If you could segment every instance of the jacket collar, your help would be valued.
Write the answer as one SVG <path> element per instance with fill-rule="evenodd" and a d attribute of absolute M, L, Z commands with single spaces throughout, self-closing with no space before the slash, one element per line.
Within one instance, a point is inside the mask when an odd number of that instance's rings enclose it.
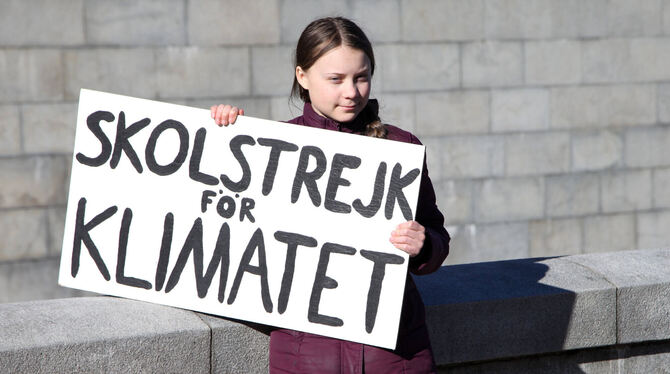
<path fill-rule="evenodd" d="M 316 112 L 310 103 L 304 103 L 303 118 L 309 126 L 314 127 L 350 133 L 363 133 L 365 129 L 366 125 L 359 121 L 360 115 L 352 121 L 348 122 L 339 122 L 323 116 Z"/>

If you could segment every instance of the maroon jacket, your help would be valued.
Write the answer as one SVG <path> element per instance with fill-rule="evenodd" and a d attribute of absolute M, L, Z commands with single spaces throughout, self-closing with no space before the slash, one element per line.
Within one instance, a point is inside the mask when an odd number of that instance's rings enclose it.
<path fill-rule="evenodd" d="M 405 289 L 396 349 L 392 351 L 380 348 L 318 335 L 285 329 L 274 330 L 271 334 L 270 345 L 270 373 L 363 373 L 363 366 L 365 374 L 378 373 L 423 373 L 435 371 L 425 319 L 424 305 L 412 278 L 408 272 Z M 431 273 L 440 267 L 448 253 L 450 237 L 443 226 L 444 218 L 437 208 L 434 190 L 424 163 L 416 216 L 416 220 L 426 228 L 426 239 L 419 255 L 410 259 L 409 268 L 410 272 L 418 275 Z M 356 121 L 349 123 L 340 123 L 321 116 L 315 112 L 310 104 L 306 102 L 302 116 L 295 118 L 288 122 L 300 125 L 357 134 L 364 133 L 365 125 Z M 386 125 L 388 130 L 387 139 L 416 144 L 421 144 L 415 136 L 394 126 Z"/>

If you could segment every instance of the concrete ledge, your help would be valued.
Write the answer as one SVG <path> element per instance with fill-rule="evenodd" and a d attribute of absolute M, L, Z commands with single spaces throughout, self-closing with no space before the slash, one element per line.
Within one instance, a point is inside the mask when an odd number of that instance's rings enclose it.
<path fill-rule="evenodd" d="M 670 254 L 670 250 L 649 250 L 539 259 L 527 259 L 443 267 L 432 275 L 415 278 L 426 303 L 427 318 L 437 364 L 448 372 L 480 372 L 486 368 L 499 372 L 530 372 L 522 368 L 541 368 L 558 373 L 567 368 L 607 373 L 619 372 L 621 368 L 644 368 L 649 373 L 670 363 Z M 0 368 L 9 372 L 125 372 L 262 373 L 268 370 L 268 329 L 263 326 L 237 322 L 218 317 L 143 302 L 107 297 L 89 297 L 20 303 L 0 304 Z"/>

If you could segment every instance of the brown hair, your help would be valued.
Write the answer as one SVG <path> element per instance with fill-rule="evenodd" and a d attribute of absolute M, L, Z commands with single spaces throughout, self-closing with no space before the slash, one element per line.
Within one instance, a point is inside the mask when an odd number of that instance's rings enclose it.
<path fill-rule="evenodd" d="M 298 41 L 295 54 L 294 67 L 300 66 L 305 72 L 322 56 L 331 50 L 344 45 L 364 52 L 370 62 L 370 75 L 374 74 L 375 62 L 372 46 L 365 34 L 355 23 L 348 19 L 341 17 L 329 17 L 314 20 L 303 31 Z M 378 105 L 376 100 L 370 99 L 365 107 L 358 116 L 358 120 L 366 124 L 365 135 L 380 138 L 385 138 L 387 132 L 378 115 Z M 310 102 L 309 92 L 300 85 L 295 75 L 291 91 L 291 98 L 299 97 L 304 102 Z"/>

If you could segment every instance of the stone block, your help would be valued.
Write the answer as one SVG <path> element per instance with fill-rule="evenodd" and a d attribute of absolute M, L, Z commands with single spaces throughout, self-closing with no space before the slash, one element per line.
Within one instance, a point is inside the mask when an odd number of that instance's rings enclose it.
<path fill-rule="evenodd" d="M 31 207 L 58 204 L 65 204 L 66 198 L 66 186 L 69 175 L 69 167 L 68 158 L 57 156 L 33 156 L 31 157 L 7 158 L 0 158 L 0 174 L 3 178 L 3 182 L 0 186 L 0 207 L 4 208 L 23 207 Z"/>
<path fill-rule="evenodd" d="M 544 181 L 540 178 L 529 178 L 488 179 L 484 180 L 475 187 L 475 219 L 480 222 L 504 221 L 513 220 L 536 219 L 542 217 L 544 213 L 544 194 L 545 186 Z"/>
<path fill-rule="evenodd" d="M 9 105 L 0 105 L 0 156 L 6 156 L 19 154 L 22 150 L 22 142 L 19 106 Z"/>
<path fill-rule="evenodd" d="M 632 2 L 625 0 L 611 0 L 608 5 L 607 17 L 608 21 L 610 35 L 627 37 L 636 36 L 654 36 L 662 33 L 662 26 L 660 14 L 662 14 L 663 5 L 661 0 L 643 0 Z"/>
<path fill-rule="evenodd" d="M 485 14 L 486 36 L 490 38 L 517 39 L 544 39 L 590 37 L 601 36 L 605 35 L 607 30 L 607 20 L 603 15 L 606 10 L 607 1 L 603 0 L 590 1 L 570 0 L 537 0 L 533 1 L 513 0 L 495 0 L 486 2 Z"/>
<path fill-rule="evenodd" d="M 445 174 L 443 164 L 443 140 L 439 138 L 428 137 L 422 140 L 422 142 L 426 148 L 425 159 L 431 180 L 435 183 L 445 178 Z"/>
<path fill-rule="evenodd" d="M 587 174 L 568 174 L 564 175 L 550 176 L 546 178 L 547 197 L 546 206 L 546 216 L 553 217 L 579 216 L 589 214 L 595 214 L 599 212 L 599 180 L 597 175 Z"/>
<path fill-rule="evenodd" d="M 664 123 L 670 123 L 670 84 L 658 84 L 658 117 L 659 122 Z M 670 9 L 670 5 L 666 8 Z"/>
<path fill-rule="evenodd" d="M 486 177 L 502 175 L 504 158 L 503 155 L 504 150 L 503 138 L 494 136 L 458 136 L 440 139 L 438 148 L 433 147 L 433 152 L 440 151 L 442 177 L 459 178 L 471 178 Z"/>
<path fill-rule="evenodd" d="M 274 44 L 279 41 L 280 33 L 280 27 L 279 0 L 244 1 L 240 0 L 189 0 L 188 5 L 188 18 L 187 23 L 189 43 L 193 45 L 233 45 L 256 44 Z"/>
<path fill-rule="evenodd" d="M 61 153 L 72 154 L 74 146 L 74 141 L 77 118 L 77 103 L 68 103 L 66 104 L 30 104 L 22 106 L 23 134 L 25 151 L 28 153 Z"/>
<path fill-rule="evenodd" d="M 670 227 L 670 211 L 668 210 L 656 211 L 658 212 L 641 213 L 638 215 L 637 226 L 637 248 L 645 249 L 656 248 L 670 248 L 670 232 L 667 227 Z"/>
<path fill-rule="evenodd" d="M 1 49 L 0 54 L 0 93 L 0 102 L 35 101 L 57 101 L 63 99 L 64 76 L 61 51 L 49 49 Z"/>
<path fill-rule="evenodd" d="M 383 94 L 376 96 L 380 107 L 380 111 L 379 115 L 382 121 L 382 122 L 390 124 L 411 132 L 417 134 L 417 129 L 415 113 L 416 113 L 415 96 L 411 94 Z"/>
<path fill-rule="evenodd" d="M 670 293 L 668 287 L 670 280 L 670 274 L 667 270 L 670 265 L 670 250 L 638 250 L 619 253 L 608 253 L 593 255 L 574 256 L 568 260 L 584 266 L 600 274 L 612 284 L 617 287 L 617 344 L 621 344 L 657 340 L 666 340 L 670 338 L 670 326 L 667 322 L 670 317 Z"/>
<path fill-rule="evenodd" d="M 663 30 L 665 35 L 670 35 L 670 7 L 668 3 L 668 0 L 664 0 L 663 10 L 662 15 L 662 20 Z"/>
<path fill-rule="evenodd" d="M 548 127 L 549 111 L 549 96 L 548 91 L 540 89 L 524 89 L 520 90 L 494 90 L 491 95 L 491 128 L 493 132 L 520 131 L 544 130 Z"/>
<path fill-rule="evenodd" d="M 584 252 L 588 253 L 605 252 L 628 250 L 636 248 L 636 233 L 635 216 L 628 214 L 620 214 L 616 215 L 605 215 L 589 217 L 584 218 Z"/>
<path fill-rule="evenodd" d="M 248 48 L 244 47 L 214 48 L 209 48 L 187 47 L 189 48 L 172 48 L 156 51 L 157 70 L 156 74 L 158 91 L 158 96 L 162 98 L 192 98 L 244 96 L 250 94 L 250 54 Z"/>
<path fill-rule="evenodd" d="M 531 221 L 529 224 L 530 250 L 530 257 L 557 256 L 580 254 L 583 247 L 582 242 L 582 224 L 580 219 L 547 219 L 543 220 Z"/>
<path fill-rule="evenodd" d="M 46 217 L 47 221 L 47 250 L 49 254 L 53 256 L 60 256 L 62 249 L 64 230 L 65 225 L 66 207 L 52 207 L 48 208 Z"/>
<path fill-rule="evenodd" d="M 414 278 L 427 308 L 427 321 L 436 362 L 440 365 L 514 357 L 611 344 L 616 343 L 616 324 L 615 319 L 616 297 L 615 288 L 595 272 L 561 258 L 549 259 L 528 259 L 450 266 L 443 267 L 433 274 Z"/>
<path fill-rule="evenodd" d="M 299 99 L 295 99 L 291 101 L 288 96 L 284 96 L 280 97 L 274 97 L 270 99 L 270 119 L 277 121 L 286 121 L 299 116 L 302 115 L 303 107 L 303 103 Z"/>
<path fill-rule="evenodd" d="M 385 92 L 438 90 L 458 87 L 460 83 L 459 52 L 459 47 L 454 44 L 384 44 L 376 47 L 375 52 L 379 78 L 377 89 Z"/>
<path fill-rule="evenodd" d="M 385 0 L 369 0 L 365 1 L 356 1 L 351 3 L 352 9 L 352 18 L 362 29 L 373 44 L 380 42 L 396 42 L 401 40 L 400 26 L 401 22 L 401 16 L 400 12 L 401 6 L 398 0 L 391 1 Z"/>
<path fill-rule="evenodd" d="M 584 171 L 608 169 L 609 168 L 619 166 L 623 163 L 623 140 L 621 134 L 611 131 L 604 130 L 596 132 L 572 132 L 572 168 L 576 171 Z"/>
<path fill-rule="evenodd" d="M 48 251 L 47 244 L 48 229 L 45 209 L 23 209 L 21 210 L 4 210 L 0 211 L 0 237 L 2 237 L 0 244 L 0 262 L 5 261 L 23 260 L 34 258 L 45 257 Z"/>
<path fill-rule="evenodd" d="M 601 175 L 601 201 L 602 211 L 606 213 L 613 212 L 620 212 L 646 210 L 652 208 L 652 175 L 650 170 L 630 170 L 624 171 L 612 172 Z"/>
<path fill-rule="evenodd" d="M 653 177 L 653 208 L 670 208 L 670 193 L 667 191 L 670 191 L 670 168 L 666 168 L 664 169 L 658 169 L 654 170 Z"/>
<path fill-rule="evenodd" d="M 0 306 L 4 318 L 0 322 L 0 364 L 11 372 L 210 372 L 210 331 L 206 324 L 193 312 L 143 302 L 105 297 L 94 297 L 5 304 Z"/>
<path fill-rule="evenodd" d="M 201 314 L 201 319 L 211 328 L 211 373 L 266 373 L 269 369 L 269 339 L 270 327 L 249 322 L 237 321 L 215 316 Z"/>
<path fill-rule="evenodd" d="M 670 68 L 664 63 L 670 56 L 670 39 L 664 38 L 633 38 L 631 39 L 608 39 L 588 41 L 583 42 L 583 78 L 585 82 L 604 83 L 619 82 L 667 80 L 670 76 Z"/>
<path fill-rule="evenodd" d="M 310 22 L 318 18 L 340 16 L 351 17 L 351 11 L 348 2 L 321 0 L 285 0 L 281 2 L 279 17 L 280 21 L 281 38 L 281 42 L 286 44 L 293 45 L 296 43 L 301 33 Z M 365 21 L 359 26 L 364 29 L 366 28 Z"/>
<path fill-rule="evenodd" d="M 451 225 L 472 222 L 473 218 L 473 182 L 466 180 L 448 180 L 437 183 L 433 182 L 437 199 L 437 205 L 445 216 L 445 221 Z"/>
<path fill-rule="evenodd" d="M 84 0 L 65 0 L 56 2 L 48 0 L 34 0 L 30 1 L 14 0 L 0 1 L 0 45 L 7 46 L 26 46 L 30 45 L 45 46 L 68 46 L 84 44 L 84 29 L 83 18 Z"/>
<path fill-rule="evenodd" d="M 416 104 L 417 132 L 422 135 L 433 136 L 459 134 L 485 134 L 489 131 L 490 105 L 489 92 L 479 91 L 450 91 L 446 92 L 420 94 L 416 96 Z"/>
<path fill-rule="evenodd" d="M 84 294 L 90 294 L 83 291 L 61 287 L 57 283 L 60 259 L 51 257 L 49 258 L 35 259 L 24 261 L 0 262 L 0 309 L 3 303 L 16 302 L 81 296 Z"/>
<path fill-rule="evenodd" d="M 555 128 L 569 128 L 574 127 L 601 128 L 613 126 L 626 126 L 649 125 L 656 123 L 656 91 L 654 85 L 615 85 L 607 86 L 556 87 L 550 90 L 550 106 L 551 118 L 550 127 Z"/>
<path fill-rule="evenodd" d="M 476 40 L 484 38 L 484 0 L 448 0 L 444 1 L 426 0 L 402 0 L 402 22 L 403 40 L 412 41 L 451 41 Z"/>
<path fill-rule="evenodd" d="M 78 100 L 81 88 L 86 88 L 149 99 L 156 98 L 156 68 L 154 52 L 149 49 L 139 48 L 123 49 L 93 49 L 71 50 L 65 51 L 65 65 L 66 71 L 65 82 L 65 95 L 68 100 Z"/>
<path fill-rule="evenodd" d="M 626 357 L 622 360 L 622 373 L 666 373 L 670 367 L 670 345 L 666 342 L 662 342 L 655 344 L 647 344 L 639 346 L 633 345 L 626 348 Z"/>
<path fill-rule="evenodd" d="M 505 138 L 505 170 L 507 175 L 537 175 L 567 172 L 570 168 L 570 137 L 568 133 L 554 132 L 548 132 L 546 133 L 524 133 L 517 135 L 510 135 Z"/>
<path fill-rule="evenodd" d="M 538 85 L 577 84 L 581 82 L 582 53 L 580 43 L 572 40 L 553 40 L 551 41 L 528 41 L 525 45 L 525 80 L 527 84 Z"/>
<path fill-rule="evenodd" d="M 295 74 L 292 60 L 295 47 L 277 46 L 271 47 L 253 47 L 251 50 L 251 65 L 252 91 L 254 95 L 285 95 L 290 93 L 291 88 Z"/>
<path fill-rule="evenodd" d="M 186 42 L 185 21 L 185 4 L 183 0 L 152 0 L 139 2 L 130 0 L 113 1 L 94 0 L 86 2 L 85 12 L 86 32 L 87 43 L 97 45 L 182 45 Z M 218 28 L 211 27 L 212 23 L 208 23 L 210 33 Z"/>
<path fill-rule="evenodd" d="M 496 261 L 528 257 L 529 253 L 528 240 L 529 234 L 527 222 L 518 223 L 503 223 L 485 224 L 481 223 L 450 226 L 446 227 L 452 239 L 450 245 L 450 253 L 445 263 L 450 265 L 454 264 L 477 263 L 488 261 Z M 451 224 L 450 215 L 448 209 L 442 209 L 447 223 Z"/>
<path fill-rule="evenodd" d="M 654 127 L 646 129 L 631 129 L 624 134 L 625 149 L 628 151 L 625 154 L 625 165 L 632 167 L 642 167 L 665 166 L 670 165 L 670 152 L 668 152 L 668 144 L 670 144 L 670 128 L 666 127 Z"/>
<path fill-rule="evenodd" d="M 462 48 L 462 85 L 465 87 L 495 87 L 519 85 L 523 84 L 523 56 L 521 43 L 513 42 L 484 41 L 464 44 Z"/>

